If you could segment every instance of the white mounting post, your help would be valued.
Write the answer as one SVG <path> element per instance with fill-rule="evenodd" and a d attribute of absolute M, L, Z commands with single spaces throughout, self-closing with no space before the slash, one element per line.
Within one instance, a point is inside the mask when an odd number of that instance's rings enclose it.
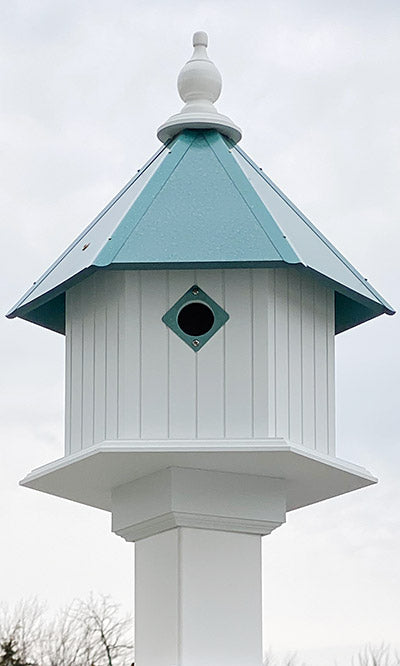
<path fill-rule="evenodd" d="M 187 528 L 176 528 L 140 541 L 136 545 L 135 572 L 135 613 L 136 617 L 135 638 L 135 665 L 144 666 L 262 666 L 261 547 L 261 536 L 228 532 Z"/>
<path fill-rule="evenodd" d="M 116 488 L 112 495 L 113 531 L 129 541 L 136 541 L 135 576 L 135 666 L 262 666 L 261 535 L 269 533 L 285 521 L 285 481 L 252 475 L 177 468 L 169 468 Z"/>

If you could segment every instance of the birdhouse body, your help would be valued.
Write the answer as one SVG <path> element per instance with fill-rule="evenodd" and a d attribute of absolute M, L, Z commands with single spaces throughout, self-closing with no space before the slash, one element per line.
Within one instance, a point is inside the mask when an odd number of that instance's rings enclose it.
<path fill-rule="evenodd" d="M 265 440 L 277 438 L 331 455 L 335 452 L 334 420 L 334 292 L 313 277 L 294 268 L 259 269 L 160 270 L 127 270 L 99 271 L 68 291 L 66 301 L 66 456 L 103 442 L 162 440 Z M 185 292 L 195 283 L 228 313 L 229 319 L 197 354 L 163 323 L 162 317 Z"/>
<path fill-rule="evenodd" d="M 239 148 L 215 129 L 183 130 L 153 157 L 24 296 L 9 316 L 20 316 L 66 335 L 66 422 L 65 457 L 30 473 L 23 484 L 111 511 L 113 489 L 168 468 L 188 468 L 235 474 L 258 474 L 287 480 L 286 509 L 298 508 L 375 482 L 368 471 L 335 457 L 334 335 L 391 309 L 383 299 Z"/>
<path fill-rule="evenodd" d="M 158 129 L 163 146 L 18 302 L 8 316 L 18 316 L 66 335 L 65 456 L 29 473 L 22 485 L 111 512 L 113 532 L 136 544 L 136 663 L 141 666 L 262 666 L 261 579 L 261 538 L 281 525 L 289 511 L 372 484 L 377 480 L 365 469 L 335 456 L 335 335 L 393 309 L 236 144 L 241 138 L 240 128 L 213 107 L 222 86 L 219 73 L 206 54 L 207 35 L 195 33 L 193 57 L 183 68 L 177 84 L 185 106 Z"/>

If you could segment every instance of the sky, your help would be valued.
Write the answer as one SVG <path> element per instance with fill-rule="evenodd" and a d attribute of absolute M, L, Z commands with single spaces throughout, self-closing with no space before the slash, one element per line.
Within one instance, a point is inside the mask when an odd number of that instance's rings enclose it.
<path fill-rule="evenodd" d="M 155 129 L 182 106 L 176 91 L 176 75 L 191 53 L 191 35 L 196 29 L 209 32 L 209 54 L 223 74 L 223 91 L 217 107 L 243 129 L 242 147 L 392 305 L 399 308 L 399 122 L 400 4 L 389 0 L 295 0 L 172 2 L 128 0 L 2 0 L 0 25 L 1 131 L 1 251 L 0 311 L 4 313 L 159 147 Z M 264 619 L 265 646 L 278 656 L 297 652 L 300 662 L 315 666 L 345 666 L 362 644 L 385 641 L 400 649 L 400 602 L 399 379 L 400 374 L 399 317 L 383 316 L 336 337 L 337 447 L 339 457 L 363 465 L 380 478 L 378 485 L 288 514 L 287 523 L 263 541 Z M 133 547 L 111 533 L 109 514 L 19 487 L 17 482 L 33 469 L 63 454 L 64 337 L 23 321 L 1 319 L 1 368 L 0 531 L 1 535 L 0 600 L 8 604 L 37 595 L 54 609 L 92 591 L 110 595 L 130 611 L 133 598 Z"/>

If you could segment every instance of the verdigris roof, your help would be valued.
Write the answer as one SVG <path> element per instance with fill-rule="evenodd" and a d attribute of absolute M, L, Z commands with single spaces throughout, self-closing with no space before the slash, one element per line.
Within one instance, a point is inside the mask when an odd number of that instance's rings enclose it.
<path fill-rule="evenodd" d="M 340 332 L 383 313 L 394 314 L 393 309 L 266 176 L 241 149 L 217 130 L 184 130 L 161 148 L 30 289 L 6 316 L 17 316 L 62 333 L 65 328 L 65 291 L 97 270 L 122 269 L 149 269 L 275 267 L 294 265 L 300 270 L 311 271 L 320 279 L 331 285 L 336 293 L 336 332 Z"/>

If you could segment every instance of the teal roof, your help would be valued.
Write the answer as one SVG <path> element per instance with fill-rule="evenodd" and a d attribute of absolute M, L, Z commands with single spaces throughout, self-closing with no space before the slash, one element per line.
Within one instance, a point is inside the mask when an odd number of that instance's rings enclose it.
<path fill-rule="evenodd" d="M 392 308 L 264 174 L 243 151 L 214 130 L 186 130 L 165 146 L 149 161 L 31 288 L 6 316 L 17 316 L 62 333 L 65 327 L 65 291 L 96 270 L 121 269 L 150 269 L 266 267 L 295 266 L 300 270 L 309 270 L 336 290 L 336 333 L 383 313 L 394 314 Z"/>

